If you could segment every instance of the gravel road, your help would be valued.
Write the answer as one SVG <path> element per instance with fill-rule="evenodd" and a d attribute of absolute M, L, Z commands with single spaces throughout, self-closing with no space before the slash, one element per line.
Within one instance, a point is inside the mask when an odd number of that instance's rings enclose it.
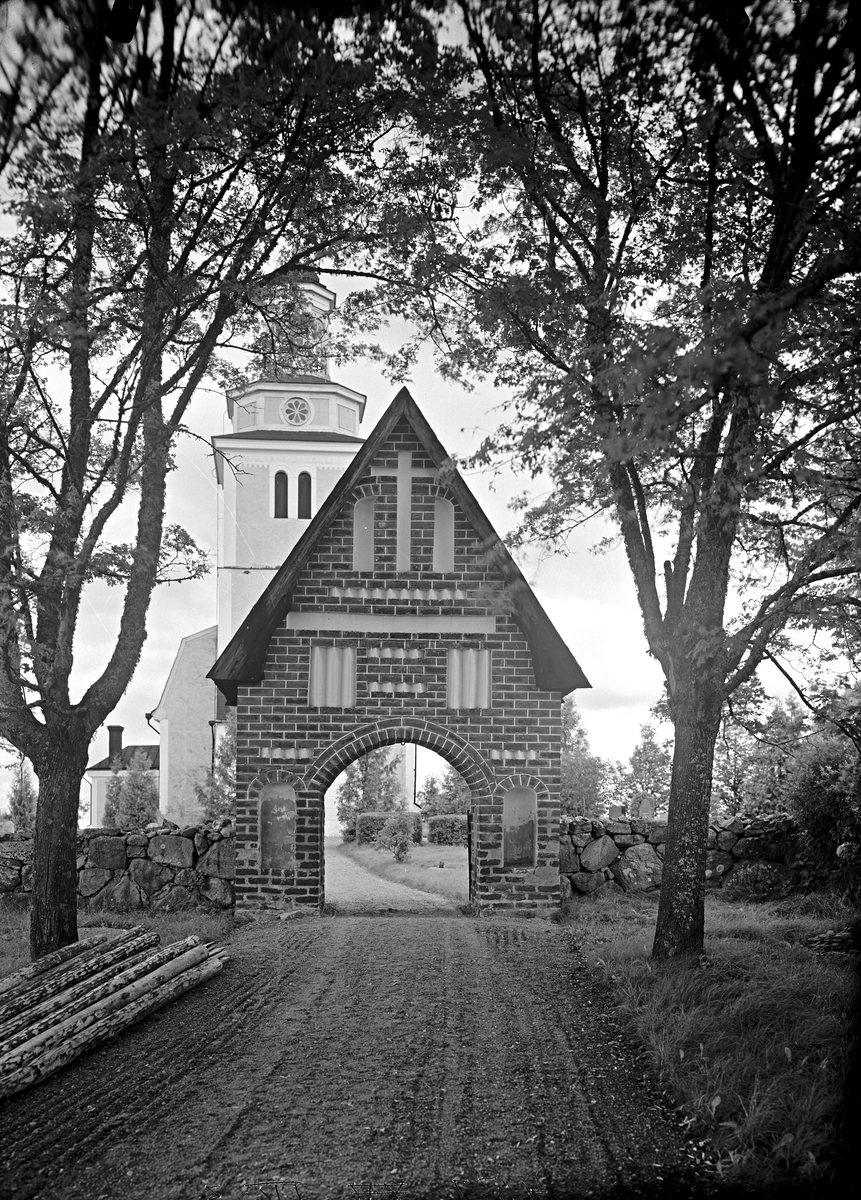
<path fill-rule="evenodd" d="M 254 922 L 239 929 L 230 944 L 232 958 L 220 975 L 49 1080 L 0 1106 L 0 1194 L 20 1200 L 196 1200 L 377 1198 L 520 1197 L 691 1196 L 703 1191 L 682 1133 L 649 1083 L 643 1061 L 619 1034 L 600 986 L 574 982 L 588 976 L 571 931 L 548 921 L 466 917 L 428 910 L 391 917 L 345 915 Z"/>

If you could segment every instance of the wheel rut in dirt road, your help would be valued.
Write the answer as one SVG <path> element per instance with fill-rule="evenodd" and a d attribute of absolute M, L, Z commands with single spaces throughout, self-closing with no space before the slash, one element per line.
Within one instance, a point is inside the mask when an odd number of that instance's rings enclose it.
<path fill-rule="evenodd" d="M 405 1198 L 633 1195 L 660 1180 L 697 1192 L 682 1135 L 623 1045 L 599 990 L 572 983 L 585 976 L 570 932 L 548 921 L 408 915 L 387 919 L 352 916 L 256 924 L 240 930 L 231 944 L 232 960 L 221 975 L 75 1065 L 1 1107 L 0 1194 L 56 1200 L 190 1200 L 270 1195 L 315 1200 L 398 1195 Z"/>

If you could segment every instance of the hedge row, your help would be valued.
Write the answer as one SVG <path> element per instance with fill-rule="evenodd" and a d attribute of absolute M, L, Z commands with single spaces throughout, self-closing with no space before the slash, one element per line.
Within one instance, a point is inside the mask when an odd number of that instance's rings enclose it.
<path fill-rule="evenodd" d="M 439 845 L 467 845 L 467 814 L 450 814 L 430 817 L 428 821 L 428 837 L 429 843 Z"/>
<path fill-rule="evenodd" d="M 382 828 L 393 812 L 366 812 L 359 815 L 356 820 L 356 844 L 366 844 L 373 843 Z M 422 838 L 422 822 L 420 813 L 415 813 L 413 819 L 414 825 L 413 840 L 414 844 L 421 844 Z"/>

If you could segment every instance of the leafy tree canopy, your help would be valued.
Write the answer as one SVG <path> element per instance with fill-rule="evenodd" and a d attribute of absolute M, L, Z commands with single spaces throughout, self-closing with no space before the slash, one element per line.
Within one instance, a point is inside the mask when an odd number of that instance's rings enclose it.
<path fill-rule="evenodd" d="M 356 818 L 363 812 L 386 812 L 404 808 L 406 803 L 397 774 L 400 754 L 393 755 L 386 748 L 366 753 L 347 767 L 336 794 L 337 816 L 342 828 L 342 835 L 345 841 L 353 841 L 356 834 Z"/>
<path fill-rule="evenodd" d="M 137 747 L 124 770 L 120 756 L 115 756 L 111 764 L 112 776 L 108 784 L 104 816 L 105 825 L 127 830 L 141 830 L 157 816 L 159 799 L 157 784 L 152 776 L 149 757 L 144 750 Z"/>
<path fill-rule="evenodd" d="M 441 369 L 462 378 L 479 372 L 516 391 L 509 418 L 485 444 L 476 461 L 524 466 L 553 480 L 552 494 L 526 514 L 521 535 L 558 541 L 592 514 L 605 513 L 627 552 L 649 648 L 664 670 L 675 735 L 667 849 L 655 944 L 657 957 L 697 954 L 702 948 L 705 852 L 714 750 L 724 704 L 796 625 L 839 620 L 857 593 L 861 499 L 861 403 L 858 386 L 861 153 L 855 14 L 849 4 L 757 0 L 748 10 L 710 0 L 529 3 L 525 0 L 457 0 L 462 37 L 446 53 L 462 72 L 460 87 L 435 94 L 415 114 L 416 153 L 403 183 L 422 197 L 393 257 L 379 264 L 387 284 L 354 299 L 358 323 L 398 310 L 415 318 L 419 334 L 392 365 L 407 371 L 423 338 L 436 339 Z M 391 277 L 404 283 L 396 300 Z"/>

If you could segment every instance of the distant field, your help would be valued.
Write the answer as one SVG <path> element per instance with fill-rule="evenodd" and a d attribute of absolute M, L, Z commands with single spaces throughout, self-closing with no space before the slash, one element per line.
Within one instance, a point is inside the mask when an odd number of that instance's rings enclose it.
<path fill-rule="evenodd" d="M 326 838 L 324 852 L 344 854 L 378 877 L 405 885 L 415 889 L 441 895 L 455 903 L 464 904 L 468 903 L 467 847 L 421 845 L 412 847 L 407 862 L 397 863 L 390 851 L 378 850 L 370 846 L 357 847 L 352 844 L 345 844 L 338 838 Z"/>

